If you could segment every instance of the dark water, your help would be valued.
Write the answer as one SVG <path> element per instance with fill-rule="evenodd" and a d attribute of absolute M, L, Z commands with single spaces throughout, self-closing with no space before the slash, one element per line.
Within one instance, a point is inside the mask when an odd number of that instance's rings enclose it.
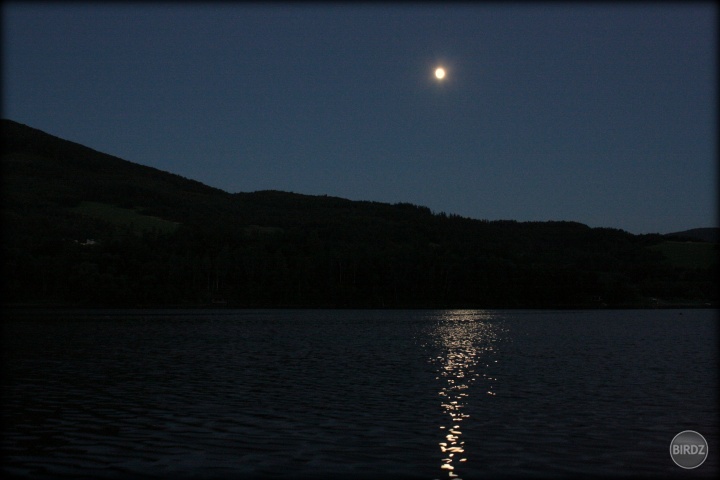
<path fill-rule="evenodd" d="M 326 311 L 151 311 L 50 313 L 3 320 L 2 431 L 2 472 L 36 478 L 134 478 L 138 477 L 185 478 L 411 478 L 435 479 L 516 477 L 639 476 L 716 477 L 719 471 L 717 310 L 589 311 Z M 709 458 L 696 470 L 682 470 L 670 460 L 669 443 L 676 434 L 685 429 L 697 430 L 709 441 Z"/>

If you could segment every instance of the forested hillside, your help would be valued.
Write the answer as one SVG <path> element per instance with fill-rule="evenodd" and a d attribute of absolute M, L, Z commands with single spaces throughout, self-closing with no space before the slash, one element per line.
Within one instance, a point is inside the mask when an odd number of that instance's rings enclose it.
<path fill-rule="evenodd" d="M 387 204 L 273 191 L 231 194 L 184 178 L 107 155 L 8 120 L 2 120 L 2 230 L 3 304 L 13 305 L 125 306 L 333 307 L 476 307 L 480 308 L 633 307 L 717 304 L 718 243 L 672 242 L 660 235 L 634 235 L 616 229 L 592 228 L 573 222 L 484 221 L 431 212 L 428 208 L 409 204 Z"/>

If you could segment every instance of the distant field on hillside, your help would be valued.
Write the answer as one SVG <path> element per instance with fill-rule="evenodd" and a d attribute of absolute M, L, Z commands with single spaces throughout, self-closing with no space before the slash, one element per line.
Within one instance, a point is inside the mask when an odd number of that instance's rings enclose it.
<path fill-rule="evenodd" d="M 151 231 L 155 229 L 162 233 L 172 233 L 179 227 L 178 223 L 151 216 L 141 214 L 134 210 L 119 207 L 103 203 L 87 201 L 83 201 L 76 207 L 72 210 L 78 213 L 96 218 L 120 226 L 130 226 L 135 232 Z"/>
<path fill-rule="evenodd" d="M 718 249 L 717 244 L 713 243 L 695 242 L 687 242 L 667 241 L 654 246 L 648 247 L 664 254 L 673 266 L 688 268 L 708 268 L 714 263 L 718 263 Z"/>

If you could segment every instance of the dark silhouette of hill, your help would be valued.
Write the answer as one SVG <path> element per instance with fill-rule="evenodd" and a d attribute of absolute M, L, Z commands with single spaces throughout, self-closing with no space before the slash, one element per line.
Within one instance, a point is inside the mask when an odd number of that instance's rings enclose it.
<path fill-rule="evenodd" d="M 714 243 L 720 242 L 720 228 L 698 228 L 665 234 L 666 237 L 668 237 L 679 240 L 696 241 L 700 241 Z"/>
<path fill-rule="evenodd" d="M 9 120 L 2 120 L 2 218 L 3 304 L 10 305 L 146 306 L 319 307 L 422 307 L 529 308 L 628 307 L 717 304 L 717 244 L 694 250 L 689 261 L 685 244 L 657 235 L 633 235 L 617 229 L 593 228 L 574 222 L 527 222 L 478 220 L 432 212 L 426 207 L 406 203 L 392 204 L 272 191 L 231 194 L 183 177 L 120 159 Z"/>
<path fill-rule="evenodd" d="M 179 221 L 189 221 L 188 215 L 209 215 L 222 206 L 228 197 L 227 193 L 188 179 L 153 168 L 129 162 L 53 136 L 21 124 L 3 119 L 2 124 L 3 171 L 3 200 L 10 205 L 23 205 L 27 207 L 61 207 L 74 206 L 85 199 L 131 207 L 141 206 L 150 213 L 168 216 Z"/>

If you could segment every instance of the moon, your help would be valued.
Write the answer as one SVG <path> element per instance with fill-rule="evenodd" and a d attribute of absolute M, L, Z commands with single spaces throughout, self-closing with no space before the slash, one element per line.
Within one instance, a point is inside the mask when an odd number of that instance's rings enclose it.
<path fill-rule="evenodd" d="M 445 78 L 446 74 L 445 68 L 439 67 L 435 69 L 435 77 L 439 80 L 441 80 Z"/>

